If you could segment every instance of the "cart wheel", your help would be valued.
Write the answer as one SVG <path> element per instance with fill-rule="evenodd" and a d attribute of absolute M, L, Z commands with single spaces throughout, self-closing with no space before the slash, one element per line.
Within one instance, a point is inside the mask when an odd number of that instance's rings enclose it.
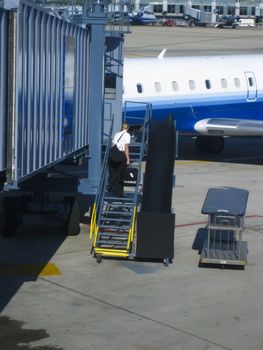
<path fill-rule="evenodd" d="M 0 205 L 0 233 L 3 237 L 10 238 L 14 237 L 19 224 L 18 215 L 17 205 L 18 199 L 14 197 L 6 197 L 1 200 Z"/>
<path fill-rule="evenodd" d="M 163 264 L 167 267 L 169 266 L 170 259 L 167 257 L 166 256 L 163 260 Z"/>
<path fill-rule="evenodd" d="M 100 255 L 96 255 L 96 261 L 97 263 L 101 263 L 102 261 L 102 256 Z"/>
<path fill-rule="evenodd" d="M 71 236 L 78 235 L 80 231 L 79 220 L 80 222 L 80 213 L 78 201 L 75 198 L 71 197 L 67 197 L 63 199 L 65 204 L 68 208 L 68 212 L 69 210 L 68 216 L 64 225 L 63 226 L 63 230 L 66 236 Z"/>

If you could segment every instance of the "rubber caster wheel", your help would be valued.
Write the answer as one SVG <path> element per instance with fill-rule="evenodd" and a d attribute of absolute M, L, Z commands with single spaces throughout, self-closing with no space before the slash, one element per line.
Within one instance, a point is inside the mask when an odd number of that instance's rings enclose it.
<path fill-rule="evenodd" d="M 96 257 L 96 261 L 97 263 L 101 263 L 102 261 L 102 256 L 101 255 L 97 255 Z"/>
<path fill-rule="evenodd" d="M 163 259 L 163 262 L 164 266 L 168 267 L 169 265 L 170 259 L 167 257 Z"/>

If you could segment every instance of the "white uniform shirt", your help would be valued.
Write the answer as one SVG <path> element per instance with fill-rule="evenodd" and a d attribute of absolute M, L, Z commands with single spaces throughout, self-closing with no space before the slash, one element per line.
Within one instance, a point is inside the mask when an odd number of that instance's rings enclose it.
<path fill-rule="evenodd" d="M 118 149 L 121 151 L 124 151 L 125 149 L 125 145 L 130 143 L 131 136 L 130 135 L 127 131 L 128 130 L 124 130 L 116 133 L 113 138 L 112 143 L 114 145 L 116 144 Z"/>

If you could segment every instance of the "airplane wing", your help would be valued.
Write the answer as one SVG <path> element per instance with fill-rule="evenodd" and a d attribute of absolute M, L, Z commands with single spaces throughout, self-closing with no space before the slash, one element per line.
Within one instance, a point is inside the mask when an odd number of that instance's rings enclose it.
<path fill-rule="evenodd" d="M 207 118 L 209 119 L 204 119 L 197 122 L 194 126 L 195 131 L 199 133 L 204 135 L 227 136 L 263 136 L 263 120 L 249 120 L 218 118 Z"/>

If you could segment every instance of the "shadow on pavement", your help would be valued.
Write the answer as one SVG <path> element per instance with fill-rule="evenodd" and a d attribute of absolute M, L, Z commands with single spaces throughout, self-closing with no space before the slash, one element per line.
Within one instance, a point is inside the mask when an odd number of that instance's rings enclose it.
<path fill-rule="evenodd" d="M 178 156 L 177 160 L 194 160 L 211 161 L 227 163 L 235 163 L 257 165 L 263 165 L 263 138 L 257 137 L 235 137 L 225 138 L 225 146 L 222 152 L 218 154 L 203 153 L 198 150 L 195 145 L 195 140 L 190 136 L 180 136 L 179 138 L 178 151 Z"/>
<path fill-rule="evenodd" d="M 8 238 L 0 237 L 0 312 L 3 311 L 6 306 L 24 283 L 30 281 L 36 281 L 39 275 L 59 275 L 60 273 L 54 264 L 49 264 L 50 261 L 64 241 L 66 236 L 60 233 L 44 230 L 37 228 L 34 230 L 33 228 L 27 229 L 24 228 L 19 230 L 14 238 Z"/>

